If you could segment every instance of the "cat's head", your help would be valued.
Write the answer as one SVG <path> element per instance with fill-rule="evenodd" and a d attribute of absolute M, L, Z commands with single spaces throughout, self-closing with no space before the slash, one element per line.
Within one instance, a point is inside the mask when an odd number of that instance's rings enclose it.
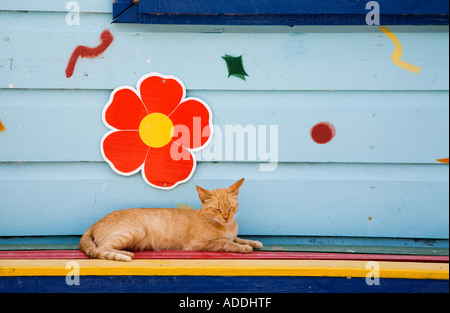
<path fill-rule="evenodd" d="M 225 225 L 234 220 L 234 216 L 238 209 L 238 196 L 240 188 L 244 181 L 244 178 L 227 188 L 213 190 L 209 191 L 205 189 L 198 186 L 196 187 L 202 204 L 202 208 L 201 209 L 204 215 L 213 220 L 223 225 Z"/>

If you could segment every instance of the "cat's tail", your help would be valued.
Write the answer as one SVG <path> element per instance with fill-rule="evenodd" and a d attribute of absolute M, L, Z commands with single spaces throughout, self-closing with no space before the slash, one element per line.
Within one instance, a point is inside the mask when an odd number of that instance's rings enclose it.
<path fill-rule="evenodd" d="M 111 249 L 106 249 L 98 248 L 94 241 L 93 232 L 93 226 L 91 226 L 83 235 L 80 240 L 79 246 L 80 250 L 84 252 L 85 254 L 91 258 L 113 260 L 130 262 L 133 258 L 133 254 L 129 252 L 122 251 Z"/>

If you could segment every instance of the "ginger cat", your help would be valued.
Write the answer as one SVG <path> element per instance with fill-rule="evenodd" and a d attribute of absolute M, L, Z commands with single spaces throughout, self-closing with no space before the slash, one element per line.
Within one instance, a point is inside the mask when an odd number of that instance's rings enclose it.
<path fill-rule="evenodd" d="M 122 261 L 132 261 L 134 254 L 125 250 L 183 250 L 206 251 L 221 251 L 243 253 L 249 253 L 256 249 L 262 248 L 262 242 L 241 239 L 237 237 L 238 227 L 234 217 L 238 209 L 238 194 L 244 178 L 227 188 L 209 191 L 197 186 L 197 190 L 203 206 L 198 210 L 170 209 L 127 209 L 113 212 L 91 226 L 81 238 L 79 246 L 81 250 L 91 258 L 95 258 Z"/>

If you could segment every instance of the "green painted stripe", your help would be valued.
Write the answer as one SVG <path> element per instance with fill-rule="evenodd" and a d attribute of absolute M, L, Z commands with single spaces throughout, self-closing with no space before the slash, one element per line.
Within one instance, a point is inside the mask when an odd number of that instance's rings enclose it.
<path fill-rule="evenodd" d="M 385 254 L 408 255 L 436 255 L 449 256 L 449 248 L 421 247 L 400 247 L 378 246 L 347 245 L 271 245 L 265 244 L 263 251 L 272 251 L 295 252 L 318 252 L 341 253 L 375 254 Z"/>
<path fill-rule="evenodd" d="M 13 251 L 34 250 L 78 250 L 78 245 L 76 244 L 0 244 L 0 251 Z"/>
<path fill-rule="evenodd" d="M 375 254 L 406 255 L 424 255 L 445 256 L 449 256 L 449 248 L 438 248 L 432 247 L 428 248 L 424 247 L 394 247 L 374 246 L 326 245 L 280 245 L 266 244 L 262 250 L 259 251 L 280 252 L 317 252 L 340 253 Z M 78 244 L 0 244 L 0 251 L 42 250 L 78 250 Z"/>

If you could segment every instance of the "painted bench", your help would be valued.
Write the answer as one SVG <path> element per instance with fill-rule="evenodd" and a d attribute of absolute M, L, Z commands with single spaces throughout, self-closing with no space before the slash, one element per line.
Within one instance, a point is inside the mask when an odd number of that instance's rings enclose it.
<path fill-rule="evenodd" d="M 325 292 L 449 292 L 449 256 L 445 255 L 388 254 L 260 251 L 245 255 L 230 253 L 179 251 L 137 252 L 132 262 L 120 262 L 88 259 L 80 250 L 7 250 L 0 252 L 0 292 L 62 292 L 66 293 L 89 292 L 136 292 L 167 293 L 176 292 L 199 293 L 210 292 L 214 293 L 257 292 L 271 293 Z"/>

